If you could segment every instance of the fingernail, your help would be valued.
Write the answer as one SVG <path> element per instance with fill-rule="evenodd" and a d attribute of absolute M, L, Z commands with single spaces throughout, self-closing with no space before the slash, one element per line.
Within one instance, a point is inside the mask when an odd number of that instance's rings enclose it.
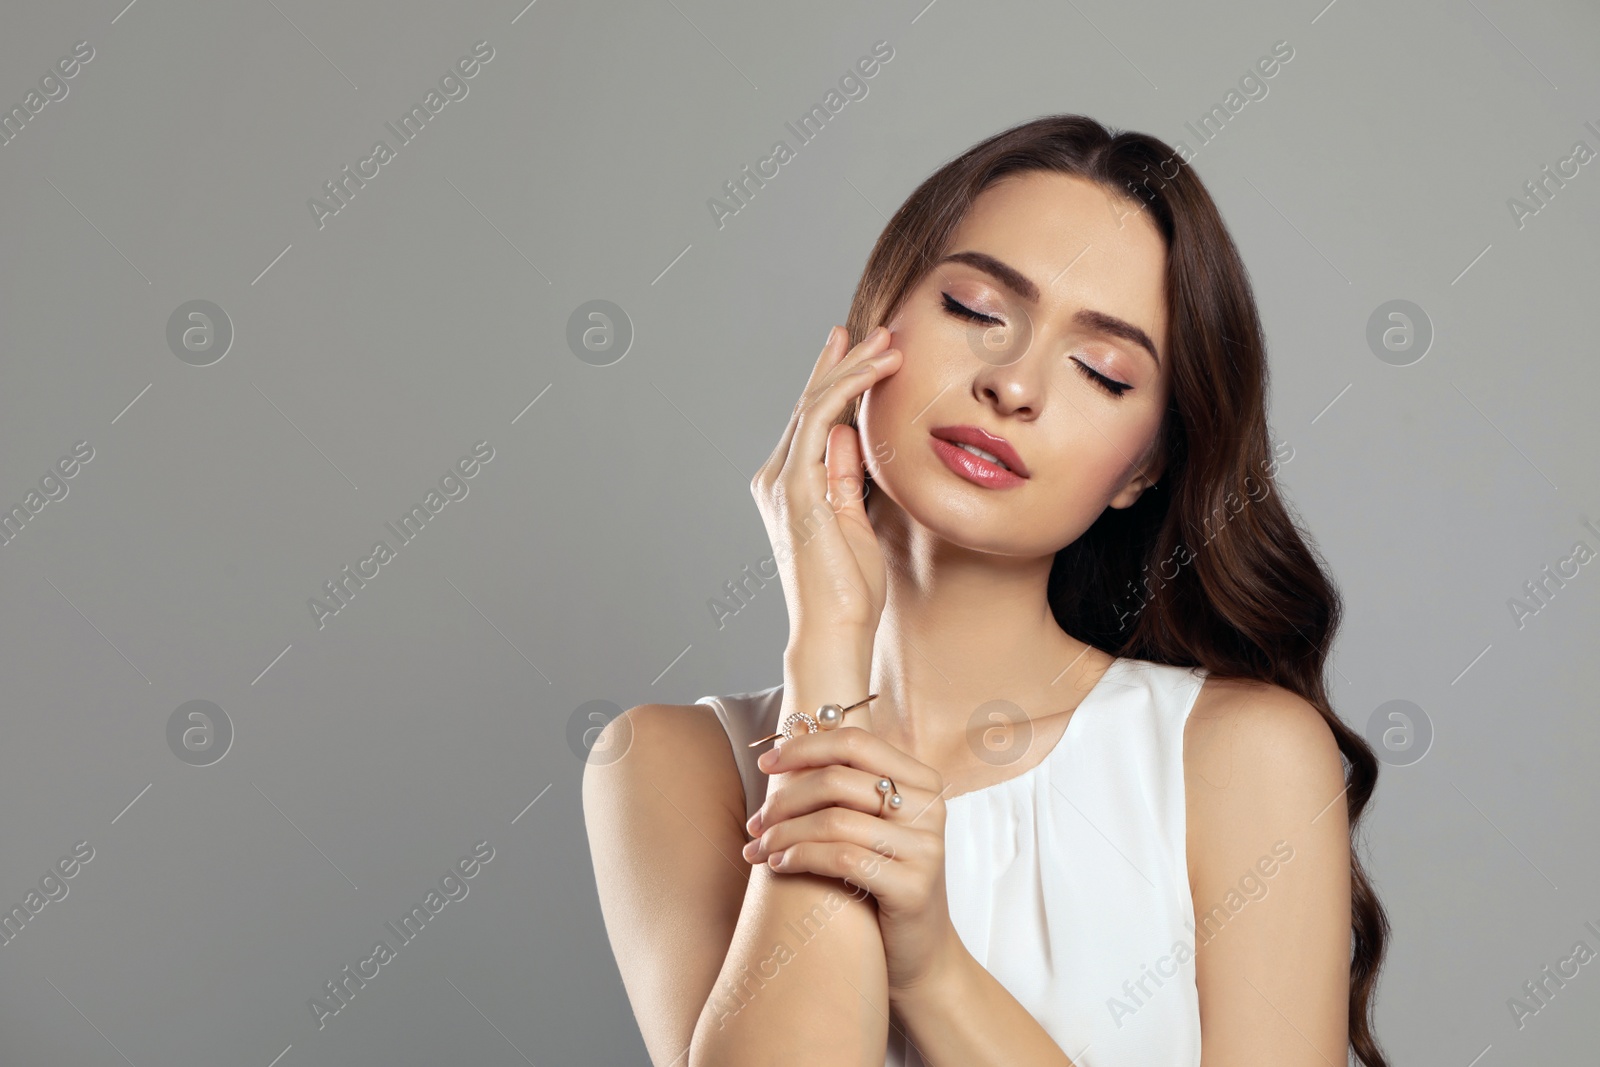
<path fill-rule="evenodd" d="M 770 867 L 775 867 L 779 866 L 786 850 L 780 850 L 773 853 L 769 856 L 767 861 Z"/>
<path fill-rule="evenodd" d="M 761 754 L 757 761 L 758 765 L 762 770 L 769 770 L 776 760 L 776 749 L 771 749 L 766 752 Z"/>
<path fill-rule="evenodd" d="M 761 814 L 759 811 L 751 816 L 746 825 L 747 832 L 754 836 L 759 835 L 761 823 Z"/>
<path fill-rule="evenodd" d="M 825 344 L 826 347 L 832 344 L 837 327 L 838 326 L 834 325 L 830 326 Z"/>

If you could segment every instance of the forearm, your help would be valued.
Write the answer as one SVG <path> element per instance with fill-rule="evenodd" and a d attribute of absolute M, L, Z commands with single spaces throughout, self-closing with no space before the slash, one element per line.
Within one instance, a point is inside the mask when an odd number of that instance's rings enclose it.
<path fill-rule="evenodd" d="M 761 863 L 753 869 L 727 956 L 695 1029 L 687 1067 L 784 1067 L 822 1063 L 882 1067 L 887 1043 L 888 999 L 885 956 L 874 902 L 865 893 L 837 879 L 807 874 L 780 874 Z M 846 649 L 841 656 L 807 664 L 787 655 L 782 717 L 795 710 L 813 710 L 821 703 L 851 704 L 865 695 L 866 667 Z"/>
<path fill-rule="evenodd" d="M 726 960 L 695 1028 L 688 1067 L 791 1067 L 821 1063 L 882 1067 L 887 1040 L 887 995 L 883 949 L 872 901 L 853 899 L 839 880 L 806 874 L 778 874 L 762 865 L 753 870 L 742 911 Z"/>
<path fill-rule="evenodd" d="M 1023 1062 L 1035 1067 L 1072 1067 L 1073 1062 L 1035 1019 L 964 947 L 956 948 L 944 968 L 914 990 L 891 992 L 891 1001 L 908 1038 L 931 1067 L 1009 1067 Z"/>

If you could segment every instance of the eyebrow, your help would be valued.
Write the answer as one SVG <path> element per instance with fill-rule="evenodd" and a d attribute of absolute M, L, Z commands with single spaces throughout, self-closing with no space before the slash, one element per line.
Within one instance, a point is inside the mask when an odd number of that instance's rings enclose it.
<path fill-rule="evenodd" d="M 960 251 L 947 256 L 939 263 L 953 262 L 962 263 L 984 272 L 1025 300 L 1036 304 L 1040 297 L 1040 291 L 1036 284 L 1016 269 L 996 258 L 985 253 L 974 251 Z M 1072 317 L 1075 323 L 1092 331 L 1120 338 L 1143 347 L 1160 366 L 1160 359 L 1155 346 L 1145 331 L 1130 322 L 1104 312 L 1091 309 L 1081 309 Z"/>

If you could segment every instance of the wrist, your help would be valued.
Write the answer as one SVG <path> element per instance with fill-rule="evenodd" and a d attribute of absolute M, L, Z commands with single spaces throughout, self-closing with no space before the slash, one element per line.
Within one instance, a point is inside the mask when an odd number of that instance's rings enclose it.
<path fill-rule="evenodd" d="M 864 683 L 871 675 L 872 643 L 870 636 L 858 637 L 847 634 L 832 634 L 824 637 L 791 638 L 785 650 L 783 659 L 785 674 L 806 677 L 857 677 Z"/>
<path fill-rule="evenodd" d="M 870 695 L 870 672 L 865 665 L 844 662 L 840 660 L 805 667 L 786 660 L 784 675 L 784 697 L 791 710 L 813 711 L 822 704 L 835 704 L 846 708 Z M 864 707 L 850 713 L 851 720 L 858 715 L 870 717 L 870 712 Z"/>
<path fill-rule="evenodd" d="M 926 973 L 910 984 L 897 987 L 891 984 L 887 991 L 890 1004 L 909 1020 L 916 1015 L 953 1012 L 971 1002 L 966 986 L 970 966 L 978 966 L 975 959 L 967 950 L 952 926 L 947 931 L 943 949 L 935 956 Z"/>
<path fill-rule="evenodd" d="M 833 704 L 843 708 L 850 708 L 871 694 L 869 688 L 870 672 L 866 664 L 850 661 L 843 655 L 836 658 L 805 666 L 786 656 L 785 665 L 782 715 L 802 711 L 815 713 L 823 704 Z M 842 725 L 870 728 L 872 714 L 869 706 L 863 705 L 846 712 Z"/>

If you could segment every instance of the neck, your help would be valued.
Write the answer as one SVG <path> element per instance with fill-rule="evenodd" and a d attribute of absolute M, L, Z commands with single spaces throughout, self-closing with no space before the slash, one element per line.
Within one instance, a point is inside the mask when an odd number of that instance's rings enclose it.
<path fill-rule="evenodd" d="M 870 690 L 881 695 L 872 705 L 872 729 L 914 757 L 937 766 L 961 755 L 969 747 L 971 718 L 983 704 L 1001 699 L 1015 705 L 1005 716 L 1036 718 L 1072 709 L 1113 658 L 1066 634 L 1053 617 L 1046 590 L 1054 556 L 1022 557 L 980 552 L 954 545 L 913 522 L 891 500 L 878 499 L 869 513 L 888 562 L 885 606 L 874 639 Z"/>

